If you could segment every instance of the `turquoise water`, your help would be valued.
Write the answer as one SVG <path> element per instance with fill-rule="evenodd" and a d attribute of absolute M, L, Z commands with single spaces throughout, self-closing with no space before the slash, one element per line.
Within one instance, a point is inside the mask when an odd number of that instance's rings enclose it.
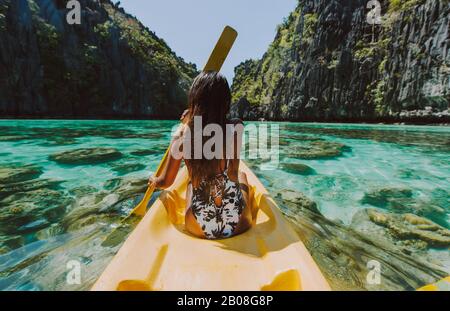
<path fill-rule="evenodd" d="M 145 180 L 157 166 L 170 138 L 170 131 L 177 122 L 167 121 L 19 121 L 3 120 L 0 124 L 0 289 L 57 290 L 89 289 L 121 244 L 104 246 L 102 242 L 140 198 L 145 186 Z M 395 214 L 412 213 L 431 220 L 444 228 L 450 228 L 450 205 L 449 201 L 450 179 L 450 127 L 287 123 L 276 123 L 280 128 L 280 166 L 275 170 L 262 170 L 263 160 L 251 160 L 249 164 L 274 197 L 289 190 L 304 194 L 317 203 L 320 213 L 340 226 L 351 227 L 355 214 L 368 208 Z M 92 155 L 82 163 L 66 163 L 53 157 L 61 152 L 92 148 L 114 148 L 106 156 Z M 438 270 L 450 273 L 449 246 L 427 247 L 417 252 L 432 259 Z M 69 260 L 77 260 L 81 266 L 81 284 L 68 284 L 66 280 Z"/>

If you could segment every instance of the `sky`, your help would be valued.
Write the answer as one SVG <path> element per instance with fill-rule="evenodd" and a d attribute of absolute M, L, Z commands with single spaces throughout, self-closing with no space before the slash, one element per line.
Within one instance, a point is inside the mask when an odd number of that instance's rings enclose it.
<path fill-rule="evenodd" d="M 234 73 L 234 68 L 244 60 L 261 58 L 275 37 L 277 25 L 282 23 L 284 17 L 287 17 L 297 4 L 297 0 L 122 0 L 121 5 L 127 12 L 137 17 L 143 24 L 156 33 L 158 37 L 164 39 L 171 48 L 179 56 L 183 57 L 186 61 L 195 63 L 199 70 L 204 66 L 224 27 L 228 24 L 238 31 L 239 36 L 222 69 L 222 73 L 226 76 L 231 86 Z"/>

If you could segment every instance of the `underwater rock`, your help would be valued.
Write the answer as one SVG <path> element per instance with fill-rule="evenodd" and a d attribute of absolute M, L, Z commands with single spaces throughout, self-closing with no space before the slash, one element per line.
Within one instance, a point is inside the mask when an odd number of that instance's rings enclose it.
<path fill-rule="evenodd" d="M 316 171 L 312 168 L 306 165 L 297 163 L 281 163 L 281 168 L 282 170 L 292 174 L 303 175 L 312 175 L 316 173 Z"/>
<path fill-rule="evenodd" d="M 116 149 L 112 148 L 91 148 L 87 149 L 79 149 L 58 153 L 54 154 L 49 157 L 50 160 L 63 164 L 76 165 L 83 165 L 96 164 L 108 162 L 116 160 L 122 157 L 122 153 Z"/>
<path fill-rule="evenodd" d="M 370 220 L 376 224 L 388 228 L 394 237 L 404 240 L 420 240 L 426 242 L 431 247 L 450 247 L 450 231 L 427 219 L 413 214 L 405 214 L 401 215 L 382 213 L 371 209 L 367 211 Z"/>
<path fill-rule="evenodd" d="M 16 232 L 18 228 L 29 225 L 34 223 L 33 222 L 45 220 L 49 223 L 57 221 L 61 219 L 65 212 L 67 207 L 73 202 L 69 199 L 61 192 L 49 189 L 39 189 L 23 193 L 17 193 L 9 196 L 1 201 L 0 202 L 0 231 L 6 233 L 10 232 L 12 233 Z M 39 225 L 39 229 L 41 229 L 43 225 Z"/>
<path fill-rule="evenodd" d="M 46 141 L 39 144 L 41 146 L 49 147 L 56 146 L 61 146 L 72 145 L 77 144 L 77 140 L 72 138 L 56 137 L 50 137 L 52 138 L 47 138 Z"/>
<path fill-rule="evenodd" d="M 143 193 L 137 193 L 130 196 L 132 197 L 121 196 L 115 193 L 107 194 L 104 192 L 99 194 L 86 197 L 81 200 L 77 201 L 73 208 L 64 218 L 61 225 L 69 232 L 77 230 L 95 223 L 98 225 L 101 222 L 108 226 L 123 220 L 123 216 L 128 214 L 142 199 Z M 157 193 L 149 204 L 150 206 L 157 197 Z"/>
<path fill-rule="evenodd" d="M 15 183 L 24 181 L 34 179 L 38 177 L 42 174 L 42 170 L 40 168 L 32 166 L 0 166 L 0 184 L 4 184 Z"/>
<path fill-rule="evenodd" d="M 300 141 L 324 141 L 325 139 L 321 137 L 317 136 L 301 134 L 288 134 L 282 136 L 281 140 L 285 140 L 285 139 L 289 141 L 289 140 L 297 142 Z M 285 130 L 289 130 L 291 128 L 287 127 L 286 126 Z"/>
<path fill-rule="evenodd" d="M 77 197 L 83 197 L 90 194 L 94 194 L 94 193 L 98 192 L 98 189 L 92 186 L 81 186 L 69 190 L 69 193 Z"/>
<path fill-rule="evenodd" d="M 446 221 L 442 220 L 446 213 L 446 210 L 437 204 L 433 200 L 429 201 L 425 201 L 415 198 L 412 190 L 403 188 L 382 188 L 366 193 L 361 201 L 362 204 L 366 204 L 385 209 L 393 212 L 402 213 L 413 213 L 420 216 L 424 216 L 442 224 Z"/>
<path fill-rule="evenodd" d="M 25 239 L 23 236 L 19 235 L 14 235 L 10 236 L 1 236 L 0 239 L 0 246 L 7 247 L 8 249 L 9 250 L 16 249 L 25 245 Z"/>
<path fill-rule="evenodd" d="M 320 214 L 316 203 L 307 197 L 303 193 L 289 189 L 278 192 L 275 198 L 282 201 L 284 205 L 285 205 L 293 211 L 304 208 L 313 212 Z"/>
<path fill-rule="evenodd" d="M 26 192 L 35 190 L 40 189 L 49 189 L 54 190 L 58 189 L 62 181 L 53 180 L 49 179 L 39 179 L 37 180 L 33 180 L 17 183 L 8 184 L 0 186 L 0 200 L 12 194 L 22 192 Z"/>
<path fill-rule="evenodd" d="M 49 226 L 48 227 L 41 230 L 37 231 L 35 235 L 38 240 L 46 240 L 53 237 L 57 236 L 63 233 L 64 231 L 63 227 L 59 224 L 58 223 L 54 223 Z"/>
<path fill-rule="evenodd" d="M 131 155 L 136 156 L 146 156 L 151 155 L 160 154 L 160 150 L 148 149 L 140 149 L 142 150 L 137 150 L 130 153 Z"/>
<path fill-rule="evenodd" d="M 118 196 L 113 194 L 109 194 L 105 192 L 100 192 L 91 194 L 77 198 L 69 212 L 66 214 L 60 223 L 66 229 L 83 219 L 92 215 L 102 214 L 104 210 L 112 206 L 118 202 Z"/>
<path fill-rule="evenodd" d="M 445 264 L 450 259 L 450 255 L 444 255 L 440 258 L 433 261 L 433 255 L 429 255 L 426 251 L 405 246 L 385 237 L 386 228 L 371 223 L 377 230 L 362 232 L 332 220 L 328 219 L 321 214 L 308 208 L 312 203 L 304 204 L 307 208 L 303 208 L 302 204 L 291 204 L 277 195 L 276 199 L 284 214 L 307 248 L 334 290 L 414 290 L 426 284 L 432 283 L 448 275 L 449 271 Z M 369 271 L 367 265 L 370 260 L 375 260 L 381 263 L 381 284 L 369 284 L 366 279 Z M 288 191 L 284 197 L 293 200 L 299 195 L 292 191 Z M 309 202 L 302 199 L 299 202 Z"/>
<path fill-rule="evenodd" d="M 418 180 L 422 179 L 421 172 L 416 171 L 418 170 L 410 169 L 404 169 L 399 171 L 398 170 L 397 176 L 403 179 L 409 180 L 413 180 L 412 179 Z"/>
<path fill-rule="evenodd" d="M 32 232 L 46 227 L 50 225 L 50 223 L 45 219 L 41 219 L 34 221 L 25 225 L 21 226 L 18 229 L 17 227 L 17 232 L 24 233 L 28 232 Z"/>
<path fill-rule="evenodd" d="M 283 139 L 283 138 L 279 140 L 279 146 L 287 147 L 291 145 L 293 142 L 287 139 Z"/>
<path fill-rule="evenodd" d="M 334 142 L 326 141 L 312 141 L 300 146 L 296 146 L 287 150 L 286 155 L 287 157 L 292 158 L 304 159 L 308 160 L 315 159 L 326 159 L 335 158 L 341 156 L 346 152 L 351 151 L 350 147 L 343 144 Z"/>
<path fill-rule="evenodd" d="M 431 191 L 432 202 L 437 205 L 444 209 L 446 212 L 450 212 L 450 191 L 442 188 L 436 188 Z"/>
<path fill-rule="evenodd" d="M 6 136 L 0 136 L 0 142 L 18 142 L 23 141 L 27 139 L 29 139 L 30 138 L 26 136 L 14 135 L 10 135 Z"/>
<path fill-rule="evenodd" d="M 0 243 L 0 256 L 4 254 L 6 254 L 10 252 L 11 250 L 6 246 L 2 246 Z"/>
<path fill-rule="evenodd" d="M 157 140 L 162 138 L 166 135 L 164 135 L 160 133 L 137 133 L 129 131 L 125 131 L 121 130 L 122 131 L 112 131 L 104 132 L 101 136 L 106 138 L 129 139 L 148 139 Z"/>
<path fill-rule="evenodd" d="M 79 199 L 74 203 L 69 213 L 64 218 L 62 222 L 63 227 L 69 230 L 76 230 L 90 223 L 89 219 L 102 218 L 111 218 L 111 219 L 122 216 L 121 213 L 124 208 L 123 204 L 127 206 L 131 202 L 136 203 L 148 187 L 147 183 L 148 179 L 139 179 L 127 177 L 123 178 L 115 178 L 107 181 L 104 186 L 105 191 L 86 196 Z"/>
<path fill-rule="evenodd" d="M 351 227 L 357 231 L 363 233 L 373 236 L 381 237 L 393 244 L 409 248 L 410 251 L 421 250 L 431 247 L 434 248 L 445 248 L 450 246 L 450 231 L 443 227 L 425 218 L 412 214 L 403 214 L 385 213 L 372 209 L 366 209 L 355 214 L 352 220 Z"/>
<path fill-rule="evenodd" d="M 49 290 L 53 291 L 62 290 L 89 290 L 115 254 L 116 254 L 121 243 L 113 247 L 103 247 L 101 243 L 113 228 L 108 225 L 103 226 L 98 224 L 105 222 L 98 218 L 95 224 L 85 226 L 75 231 L 51 238 L 46 241 L 37 241 L 21 249 L 13 250 L 8 259 L 13 258 L 17 260 L 8 260 L 8 266 L 2 270 L 2 277 L 5 276 L 2 280 L 3 290 L 5 285 L 5 280 L 9 290 L 33 287 L 43 290 Z M 78 285 L 67 284 L 66 280 L 67 276 L 67 270 L 66 263 L 71 260 L 78 260 L 82 265 L 82 282 Z"/>
<path fill-rule="evenodd" d="M 66 228 L 68 232 L 76 231 L 88 226 L 93 225 L 105 224 L 105 226 L 109 226 L 109 225 L 119 221 L 121 219 L 119 215 L 114 215 L 98 213 L 90 213 L 76 219 L 74 219 L 70 222 L 68 222 Z"/>
<path fill-rule="evenodd" d="M 146 166 L 140 163 L 121 163 L 117 164 L 113 164 L 112 167 L 113 170 L 121 175 L 126 175 L 126 174 L 138 171 L 144 170 L 146 167 Z"/>
<path fill-rule="evenodd" d="M 389 208 L 387 207 L 395 208 L 403 206 L 406 202 L 410 202 L 410 200 L 413 196 L 413 191 L 409 189 L 399 188 L 382 188 L 366 193 L 361 201 L 362 204 L 367 204 L 378 207 L 383 208 Z"/>
<path fill-rule="evenodd" d="M 138 178 L 130 178 L 124 177 L 126 178 L 115 178 L 107 181 L 104 186 L 106 190 L 110 191 L 110 192 L 118 195 L 120 200 L 130 198 L 139 194 L 145 193 L 147 189 L 148 185 L 148 179 L 144 178 L 136 179 Z"/>

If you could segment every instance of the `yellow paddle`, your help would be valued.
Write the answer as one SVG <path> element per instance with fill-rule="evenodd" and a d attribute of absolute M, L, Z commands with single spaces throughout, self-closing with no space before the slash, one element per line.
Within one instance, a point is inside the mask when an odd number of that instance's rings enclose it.
<path fill-rule="evenodd" d="M 214 71 L 219 72 L 223 65 L 236 39 L 238 34 L 234 29 L 229 26 L 226 26 L 223 31 L 213 51 L 210 56 L 208 61 L 203 70 L 204 71 Z M 146 192 L 142 200 L 133 210 L 131 214 L 143 217 L 146 214 L 147 206 L 155 189 L 153 187 L 149 187 Z M 158 177 L 163 173 L 169 152 L 171 146 L 169 146 L 164 155 L 156 171 L 155 176 Z"/>

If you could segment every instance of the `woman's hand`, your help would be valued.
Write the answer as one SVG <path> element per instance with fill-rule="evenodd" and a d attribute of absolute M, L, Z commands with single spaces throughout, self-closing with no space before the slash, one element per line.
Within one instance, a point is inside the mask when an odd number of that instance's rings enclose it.
<path fill-rule="evenodd" d="M 158 189 L 159 187 L 160 182 L 159 178 L 155 176 L 151 176 L 148 181 L 148 186 L 150 187 L 154 187 L 154 189 Z"/>

